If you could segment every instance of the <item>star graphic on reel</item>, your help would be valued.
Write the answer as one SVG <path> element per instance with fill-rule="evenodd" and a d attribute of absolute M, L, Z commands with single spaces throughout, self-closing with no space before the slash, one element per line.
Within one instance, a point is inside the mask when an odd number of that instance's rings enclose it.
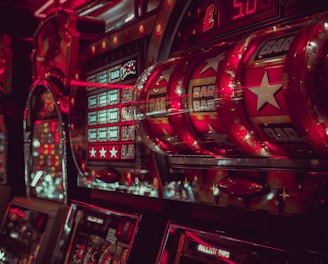
<path fill-rule="evenodd" d="M 108 151 L 104 149 L 104 147 L 102 147 L 102 149 L 98 152 L 100 152 L 100 157 L 106 157 L 106 152 Z"/>
<path fill-rule="evenodd" d="M 247 88 L 256 95 L 257 95 L 257 111 L 259 111 L 266 103 L 270 104 L 280 110 L 282 110 L 281 109 L 275 97 L 275 95 L 282 87 L 280 83 L 274 84 L 270 84 L 267 71 L 266 70 L 262 78 L 260 86 L 251 88 Z"/>
<path fill-rule="evenodd" d="M 209 124 L 208 125 L 208 138 L 210 138 L 216 141 L 220 146 L 225 145 L 233 145 L 229 142 L 228 138 L 228 135 L 226 134 L 220 133 L 220 134 L 216 132 L 214 128 Z"/>
<path fill-rule="evenodd" d="M 96 157 L 96 151 L 93 147 L 90 151 L 90 157 Z"/>
<path fill-rule="evenodd" d="M 117 149 L 113 146 L 111 150 L 110 149 L 111 157 L 117 157 L 117 154 L 118 150 L 115 150 Z"/>
<path fill-rule="evenodd" d="M 224 59 L 224 53 L 222 53 L 217 56 L 212 58 L 207 59 L 206 61 L 207 63 L 201 71 L 200 74 L 204 73 L 207 69 L 213 68 L 214 71 L 217 71 L 218 66 L 220 62 Z"/>
<path fill-rule="evenodd" d="M 162 80 L 166 80 L 164 81 L 168 82 L 171 75 L 175 67 L 171 67 L 169 68 L 161 71 L 161 75 L 159 76 L 157 82 L 156 80 L 156 85 L 160 85 L 159 84 Z"/>

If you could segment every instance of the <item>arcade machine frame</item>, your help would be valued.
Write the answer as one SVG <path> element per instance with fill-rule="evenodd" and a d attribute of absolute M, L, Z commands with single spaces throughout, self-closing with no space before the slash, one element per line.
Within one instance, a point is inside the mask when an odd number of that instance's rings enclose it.
<path fill-rule="evenodd" d="M 174 227 L 174 218 L 178 224 L 205 230 L 220 230 L 226 235 L 245 241 L 259 242 L 267 246 L 277 245 L 302 259 L 303 254 L 314 257 L 313 262 L 326 261 L 326 247 L 319 242 L 327 240 L 327 230 L 324 224 L 327 218 L 326 210 L 327 152 L 324 139 L 318 139 L 317 133 L 322 136 L 316 117 L 308 117 L 311 113 L 322 114 L 321 125 L 325 126 L 326 111 L 321 108 L 321 103 L 315 100 L 315 93 L 322 94 L 324 73 L 318 69 L 324 62 L 324 55 L 321 51 L 310 53 L 312 44 L 324 49 L 326 41 L 325 28 L 325 14 L 328 5 L 318 2 L 309 4 L 304 1 L 204 1 L 200 3 L 189 1 L 184 7 L 177 0 L 175 14 L 184 14 L 184 16 L 170 16 L 171 22 L 162 32 L 162 40 L 154 35 L 150 45 L 148 60 L 149 69 L 141 76 L 136 84 L 136 98 L 137 130 L 142 135 L 152 136 L 142 139 L 145 143 L 157 152 L 162 161 L 158 163 L 162 171 L 163 186 L 171 181 L 177 183 L 172 195 L 164 190 L 169 200 L 184 200 L 194 203 L 190 212 L 191 221 L 186 218 L 180 219 L 174 215 L 168 223 L 167 234 L 163 240 L 163 248 Z M 258 133 L 249 105 L 253 102 L 245 91 L 257 85 L 248 83 L 252 73 L 248 73 L 248 68 L 265 67 L 265 59 L 256 61 L 251 49 L 257 50 L 253 40 L 262 37 L 263 45 L 271 41 L 281 48 L 284 34 L 294 27 L 296 23 L 302 30 L 308 26 L 308 31 L 298 34 L 295 47 L 288 52 L 298 58 L 285 63 L 288 73 L 280 81 L 284 89 L 294 90 L 286 95 L 289 104 L 293 105 L 293 96 L 303 104 L 306 95 L 314 102 L 304 105 L 302 113 L 289 109 L 298 130 L 302 126 L 313 132 L 304 136 L 306 143 L 295 137 L 295 133 L 289 133 L 286 141 L 275 122 L 263 125 L 278 132 L 265 139 L 279 147 L 274 149 L 274 154 L 265 154 L 272 147 L 269 143 L 262 153 L 257 144 L 262 141 L 253 140 L 244 133 L 243 129 L 251 119 L 252 126 L 247 132 Z M 159 89 L 152 82 L 158 72 L 182 57 L 182 62 L 177 62 L 175 71 L 169 79 L 163 117 L 167 118 L 174 133 L 170 135 L 194 152 L 190 154 L 174 148 L 177 144 L 170 144 L 168 136 L 158 133 L 152 122 L 150 107 L 146 110 L 152 89 Z M 223 66 L 218 66 L 216 75 L 218 92 L 214 98 L 212 92 L 206 91 L 199 95 L 191 91 L 195 86 L 207 85 L 206 81 L 200 80 L 202 63 L 201 55 L 209 61 L 216 55 L 222 54 L 229 45 L 238 45 L 225 61 L 220 55 L 216 61 L 223 60 Z M 192 104 L 195 97 L 214 102 L 216 119 L 223 123 L 223 131 L 211 130 L 213 137 L 202 129 L 201 118 L 212 124 L 213 119 L 201 113 L 196 114 Z M 183 189 L 192 188 L 194 197 L 184 195 Z M 302 82 L 306 83 L 302 96 L 297 95 Z M 301 51 L 309 43 L 309 54 L 304 56 Z M 238 145 L 246 152 L 232 149 L 237 139 Z M 314 17 L 319 17 L 316 25 L 307 25 Z M 273 7 L 261 12 L 261 3 Z M 156 263 L 161 262 L 164 250 L 161 250 Z M 252 66 L 239 66 L 248 61 L 254 61 Z M 213 110 L 212 103 L 203 107 Z M 289 237 L 288 242 L 280 238 L 285 235 Z M 155 58 L 159 61 L 158 65 L 152 66 Z M 318 84 L 318 89 L 306 82 Z M 174 244 L 180 250 L 184 245 Z M 313 143 L 307 147 L 309 137 Z M 304 66 L 306 60 L 313 62 Z M 276 152 L 282 145 L 283 151 Z M 248 49 L 247 57 L 242 55 Z M 295 64 L 300 66 L 294 71 Z M 306 40 L 306 34 L 312 35 Z M 178 126 L 179 121 L 185 125 Z M 269 202 L 271 194 L 274 199 Z M 253 9 L 246 12 L 253 5 Z"/>
<path fill-rule="evenodd" d="M 161 196 L 158 179 L 149 174 L 149 168 L 156 167 L 152 159 L 144 159 L 152 153 L 140 141 L 134 128 L 132 98 L 134 84 L 140 74 L 144 69 L 148 46 L 162 1 L 150 1 L 151 7 L 145 1 L 130 1 L 133 11 L 125 9 L 123 17 L 126 13 L 134 13 L 134 19 L 121 26 L 108 31 L 104 36 L 89 44 L 81 54 L 76 79 L 72 81 L 72 88 L 70 98 L 70 137 L 71 147 L 75 163 L 79 173 L 77 184 L 79 189 L 87 189 L 90 195 L 82 197 L 80 201 L 91 205 L 127 213 L 140 215 L 141 219 L 128 262 L 144 262 L 146 254 L 151 259 L 155 259 L 157 250 L 156 244 L 152 242 L 145 242 L 150 246 L 144 247 L 144 241 L 156 241 L 159 246 L 162 231 L 157 226 L 162 226 L 161 211 L 162 205 L 152 198 Z M 106 110 L 110 112 L 110 125 L 103 129 L 104 138 L 97 132 L 101 125 L 107 123 Z M 90 123 L 88 129 L 85 125 L 87 118 L 85 108 L 89 108 Z M 112 128 L 108 140 L 106 129 Z M 88 137 L 92 139 L 92 143 L 89 144 L 86 134 L 89 129 Z M 95 154 L 90 156 L 87 148 Z M 125 199 L 132 194 L 133 199 Z M 100 114 L 105 112 L 105 118 Z M 109 29 L 112 22 L 108 22 Z M 110 152 L 113 156 L 108 156 Z M 153 229 L 149 230 L 150 225 Z"/>
<path fill-rule="evenodd" d="M 326 148 L 324 135 L 304 134 L 305 142 L 287 141 L 285 147 L 272 140 L 265 139 L 253 123 L 250 127 L 245 104 L 255 101 L 241 97 L 245 72 L 253 70 L 244 68 L 247 61 L 254 61 L 253 68 L 257 61 L 252 51 L 243 59 L 243 53 L 256 42 L 253 52 L 271 40 L 280 43 L 292 34 L 301 44 L 289 48 L 301 62 L 305 56 L 302 52 L 308 31 L 322 48 L 326 42 L 325 15 L 327 4 L 316 1 L 314 5 L 301 0 L 288 1 L 217 1 L 164 1 L 154 14 L 150 34 L 148 27 L 139 20 L 119 29 L 110 31 L 102 38 L 88 46 L 80 58 L 82 62 L 70 94 L 70 137 L 73 155 L 78 171 L 78 187 L 91 191 L 82 201 L 102 207 L 140 213 L 143 217 L 131 254 L 131 261 L 155 263 L 168 263 L 167 250 L 177 263 L 182 263 L 184 252 L 214 264 L 218 258 L 229 256 L 224 262 L 237 262 L 262 252 L 271 252 L 282 263 L 287 260 L 295 262 L 306 259 L 313 264 L 327 260 L 327 249 L 325 243 L 327 239 L 326 219 L 327 171 Z M 140 45 L 145 51 L 146 58 L 141 67 L 146 69 L 135 83 L 133 103 L 134 107 L 137 144 L 143 151 L 137 154 L 138 162 L 132 164 L 116 160 L 89 157 L 89 132 L 101 130 L 103 125 L 88 123 L 88 116 L 94 117 L 93 111 L 113 109 L 107 105 L 90 109 L 102 91 L 108 91 L 129 89 L 130 82 L 113 82 L 103 76 L 126 61 L 121 57 L 130 59 L 128 51 L 134 50 L 140 37 L 130 32 L 146 32 L 147 45 Z M 198 67 L 206 59 L 225 61 L 214 70 L 220 73 L 214 79 L 224 78 L 223 86 L 228 82 L 231 86 L 223 91 L 224 100 L 216 100 L 220 96 L 213 97 L 213 92 L 204 95 L 211 103 L 212 115 L 195 114 L 192 127 L 188 115 L 195 92 L 185 91 L 195 86 L 193 82 L 189 83 L 194 74 L 204 72 Z M 298 96 L 299 100 L 306 106 L 302 116 L 307 116 L 305 125 L 296 113 L 292 115 L 298 129 L 304 133 L 304 127 L 312 124 L 311 131 L 322 130 L 311 123 L 310 113 L 315 112 L 325 120 L 325 112 L 319 102 L 315 111 L 309 111 L 308 101 Z M 215 129 L 208 135 L 196 125 L 199 116 L 214 125 L 223 120 L 227 130 L 218 137 Z M 318 73 L 315 63 L 313 73 L 306 72 L 300 62 L 301 77 L 294 72 L 290 73 L 290 84 L 296 89 L 298 81 L 309 78 L 314 82 Z M 287 49 L 277 56 L 281 64 L 293 62 L 292 56 L 287 54 Z M 201 241 L 198 252 L 194 246 L 188 249 L 186 234 L 193 235 L 193 243 Z M 135 192 L 143 184 L 157 192 Z M 278 80 L 287 91 L 289 83 Z M 227 52 L 226 60 L 219 56 L 222 51 Z M 223 16 L 219 8 L 222 3 L 226 12 Z M 268 125 L 269 129 L 286 132 L 276 127 Z M 291 102 L 292 95 L 286 94 L 287 101 Z M 120 144 L 115 141 L 102 145 Z M 211 254 L 221 250 L 221 255 Z M 224 111 L 212 111 L 218 107 Z M 178 234 L 172 240 L 170 234 Z M 266 62 L 262 62 L 261 67 L 266 67 Z M 317 39 L 315 31 L 321 38 Z M 320 56 L 324 53 L 313 53 Z"/>

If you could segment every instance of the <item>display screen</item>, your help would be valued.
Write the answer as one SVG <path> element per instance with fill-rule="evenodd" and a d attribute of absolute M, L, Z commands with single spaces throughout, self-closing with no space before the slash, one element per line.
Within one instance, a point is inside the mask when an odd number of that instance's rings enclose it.
<path fill-rule="evenodd" d="M 262 26 L 268 23 L 273 22 L 279 18 L 279 1 L 271 0 L 217 0 L 215 1 L 206 0 L 202 1 L 191 1 L 191 2 L 180 23 L 173 42 L 171 53 L 182 52 L 186 49 L 199 45 L 205 44 L 206 45 L 213 40 L 213 35 L 219 38 L 239 33 L 243 33 Z"/>
<path fill-rule="evenodd" d="M 268 245 L 256 243 L 224 235 L 217 232 L 210 232 L 179 225 L 169 222 L 167 226 L 166 232 L 163 238 L 162 247 L 159 252 L 156 263 L 167 264 L 173 263 L 180 264 L 192 263 L 195 264 L 208 264 L 212 263 L 233 264 L 273 263 L 277 264 L 294 263 L 313 263 L 317 256 L 312 255 L 306 256 L 297 256 L 289 253 L 285 250 Z"/>
<path fill-rule="evenodd" d="M 74 87 L 71 103 L 71 139 L 76 160 L 81 171 L 86 171 L 90 170 L 99 171 L 111 164 L 111 167 L 131 167 L 131 164 L 135 162 L 137 154 L 136 135 L 133 119 L 132 97 L 133 93 L 132 86 L 128 85 L 116 84 L 130 79 L 134 80 L 137 76 L 137 59 L 130 59 L 102 70 L 86 74 L 85 78 L 87 85 L 83 87 Z M 112 85 L 107 88 L 106 85 Z M 80 143 L 82 138 L 83 144 Z"/>
<path fill-rule="evenodd" d="M 116 263 L 127 263 L 128 259 L 138 227 L 139 221 L 139 216 L 126 214 L 120 212 L 112 211 L 91 206 L 92 207 L 73 204 L 70 214 L 74 214 L 74 220 L 75 224 L 74 229 L 74 234 L 71 239 L 68 254 L 67 254 L 65 263 L 93 263 L 97 264 Z"/>
<path fill-rule="evenodd" d="M 133 112 L 131 103 L 132 99 L 132 89 L 106 89 L 100 91 L 91 87 L 87 91 L 87 115 L 88 161 L 90 162 L 98 160 L 107 161 L 116 161 L 120 160 L 125 161 L 135 159 L 136 150 L 135 139 L 135 129 L 132 117 Z M 87 81 L 92 82 L 97 79 L 100 83 L 106 83 L 110 75 L 110 71 L 104 71 L 88 77 Z"/>
<path fill-rule="evenodd" d="M 8 264 L 11 263 L 33 263 L 36 258 L 42 240 L 42 236 L 48 221 L 48 215 L 40 212 L 35 211 L 15 205 L 11 205 L 8 209 L 8 212 L 1 231 L 0 240 L 0 263 Z"/>
<path fill-rule="evenodd" d="M 44 197 L 48 198 L 63 199 L 63 184 L 62 161 L 63 149 L 60 141 L 61 137 L 60 134 L 61 128 L 61 124 L 56 120 L 35 120 L 33 131 L 32 158 L 31 179 L 30 186 L 33 190 L 33 194 L 41 198 Z"/>
<path fill-rule="evenodd" d="M 241 26 L 246 26 L 255 22 L 262 21 L 265 19 L 271 18 L 277 15 L 278 8 L 277 5 L 277 1 L 271 0 L 236 0 L 232 1 L 220 0 L 218 2 L 218 14 L 217 19 L 219 32 L 235 29 Z"/>
<path fill-rule="evenodd" d="M 139 73 L 138 68 L 138 57 L 134 56 L 120 62 L 86 73 L 83 82 L 76 82 L 71 90 L 70 123 L 70 139 L 75 162 L 79 171 L 78 186 L 114 191 L 118 190 L 139 195 L 157 195 L 158 181 L 150 178 L 143 156 L 147 150 L 141 145 L 136 132 L 133 116 L 133 93 L 134 83 Z"/>
<path fill-rule="evenodd" d="M 25 135 L 25 147 L 26 179 L 27 190 L 30 197 L 41 198 L 53 200 L 61 202 L 65 202 L 67 198 L 66 183 L 66 158 L 65 153 L 66 145 L 64 127 L 61 112 L 57 106 L 57 101 L 55 92 L 50 89 L 50 82 L 49 87 L 45 85 L 37 85 L 31 92 L 27 104 L 27 111 L 25 116 L 26 120 Z"/>

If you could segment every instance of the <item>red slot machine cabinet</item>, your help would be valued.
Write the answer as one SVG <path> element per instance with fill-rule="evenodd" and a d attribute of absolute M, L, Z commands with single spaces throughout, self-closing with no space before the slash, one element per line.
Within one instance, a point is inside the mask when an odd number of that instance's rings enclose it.
<path fill-rule="evenodd" d="M 129 214 L 103 208 L 73 200 L 70 206 L 66 220 L 64 230 L 58 242 L 52 263 L 127 263 L 138 229 L 141 218 L 138 214 Z M 68 250 L 62 250 L 65 244 Z"/>
<path fill-rule="evenodd" d="M 328 6 L 318 0 L 314 5 L 303 1 L 221 1 L 189 1 L 188 6 L 172 1 L 173 13 L 181 16 L 171 16 L 167 24 L 162 20 L 164 16 L 159 15 L 156 25 L 166 25 L 160 33 L 153 34 L 147 56 L 147 68 L 136 83 L 136 121 L 144 143 L 156 153 L 160 176 L 162 181 L 164 202 L 178 210 L 189 206 L 180 201 L 191 201 L 191 212 L 184 217 L 170 212 L 170 208 L 166 208 L 167 217 L 178 218 L 180 224 L 192 222 L 200 225 L 208 223 L 233 229 L 249 233 L 248 241 L 255 241 L 265 237 L 274 241 L 273 246 L 292 254 L 295 248 L 300 249 L 297 254 L 311 256 L 311 251 L 319 251 L 318 258 L 312 261 L 320 263 L 326 248 L 317 241 L 326 239 L 327 230 L 324 223 L 327 216 L 325 199 L 326 195 L 327 169 L 325 134 L 325 80 L 326 28 L 325 18 Z M 199 136 L 212 138 L 202 130 L 201 122 L 193 118 L 193 97 L 198 97 L 191 90 L 198 85 L 194 83 L 202 62 L 201 55 L 210 54 L 212 47 L 232 43 L 231 53 L 227 55 L 227 61 L 222 68 L 217 70 L 216 82 L 217 86 L 216 111 L 227 135 L 240 151 L 237 156 L 222 152 L 220 156 L 210 156 L 196 150 L 193 144 L 201 143 Z M 161 148 L 163 140 L 158 137 L 158 129 L 137 118 L 148 115 L 141 106 L 148 104 L 150 96 L 143 96 L 144 88 L 151 90 L 159 87 L 157 69 L 178 57 L 185 57 L 178 63 L 166 86 L 169 95 L 165 99 L 168 124 L 181 138 L 185 136 L 185 145 L 190 148 L 192 153 L 177 153 Z M 264 87 L 278 89 L 261 95 L 255 88 Z M 217 138 L 213 138 L 212 148 L 222 142 Z M 281 225 L 272 227 L 268 222 L 278 220 Z M 309 220 L 317 223 L 308 230 Z M 295 42 L 288 44 L 289 38 L 295 37 Z M 296 107 L 296 97 L 303 110 Z M 279 140 L 271 131 L 279 133 Z M 288 235 L 288 243 L 281 237 Z M 275 88 L 269 80 L 274 77 L 274 81 Z M 204 106 L 208 106 L 204 95 Z M 307 241 L 302 245 L 299 240 Z M 265 107 L 276 107 L 269 110 Z"/>
<path fill-rule="evenodd" d="M 145 196 L 158 197 L 160 183 L 156 177 L 149 177 L 148 167 L 144 164 L 152 160 L 144 158 L 150 153 L 141 143 L 140 138 L 136 133 L 133 117 L 133 109 L 132 100 L 134 83 L 144 67 L 145 56 L 156 15 L 153 11 L 136 17 L 134 23 L 128 23 L 123 27 L 110 31 L 96 41 L 89 44 L 81 55 L 76 79 L 72 81 L 72 88 L 70 98 L 70 141 L 74 159 L 79 172 L 77 185 L 95 190 L 101 190 L 114 191 Z M 130 8 L 135 9 L 134 1 L 130 1 Z M 156 1 L 149 6 L 160 3 Z"/>
<path fill-rule="evenodd" d="M 70 138 L 71 148 L 78 173 L 77 188 L 89 192 L 79 199 L 75 199 L 91 205 L 122 212 L 133 212 L 142 216 L 139 226 L 139 230 L 129 259 L 129 263 L 149 262 L 156 257 L 157 245 L 160 241 L 160 237 L 158 227 L 162 221 L 160 217 L 161 201 L 153 199 L 161 196 L 161 185 L 155 174 L 149 175 L 150 168 L 154 168 L 154 160 L 153 153 L 141 143 L 140 136 L 136 133 L 132 101 L 134 83 L 145 66 L 144 62 L 157 14 L 162 1 L 127 1 L 123 3 L 117 3 L 117 8 L 128 5 L 121 13 L 134 13 L 134 18 L 120 26 L 121 22 L 112 24 L 111 20 L 115 21 L 116 14 L 106 15 L 114 12 L 115 8 L 104 10 L 102 17 L 106 16 L 108 20 L 106 24 L 110 28 L 114 25 L 119 24 L 102 36 L 89 44 L 80 55 L 76 77 L 72 82 L 72 87 L 70 95 Z"/>
<path fill-rule="evenodd" d="M 45 203 L 39 199 L 29 200 L 15 196 L 9 203 L 1 227 L 0 245 L 1 259 L 0 258 L 1 263 L 44 263 L 52 254 L 55 247 L 56 241 L 54 238 L 59 232 L 62 226 L 61 221 L 65 218 L 67 211 L 65 204 L 60 205 L 51 203 Z"/>

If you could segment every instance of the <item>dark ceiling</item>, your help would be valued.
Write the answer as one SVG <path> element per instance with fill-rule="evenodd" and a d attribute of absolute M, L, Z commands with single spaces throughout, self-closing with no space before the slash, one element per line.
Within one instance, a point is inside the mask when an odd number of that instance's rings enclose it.
<path fill-rule="evenodd" d="M 41 19 L 34 17 L 34 12 L 44 4 L 48 0 L 0 0 L 0 33 L 10 35 L 14 37 L 21 37 L 25 38 L 28 37 L 32 37 Z"/>

